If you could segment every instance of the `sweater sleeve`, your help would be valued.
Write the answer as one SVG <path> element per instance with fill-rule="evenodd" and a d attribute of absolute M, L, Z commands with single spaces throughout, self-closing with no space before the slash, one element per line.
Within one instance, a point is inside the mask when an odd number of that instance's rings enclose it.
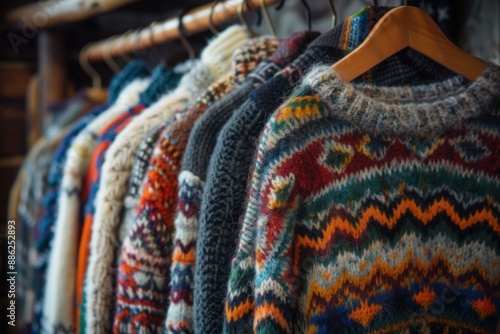
<path fill-rule="evenodd" d="M 299 190 L 294 173 L 268 162 L 263 164 L 257 163 L 253 175 L 250 196 L 244 217 L 237 254 L 233 261 L 227 296 L 225 333 L 243 333 L 258 332 L 267 333 L 280 332 L 291 333 L 292 329 L 287 325 L 292 323 L 292 311 L 295 300 L 295 274 L 292 267 L 294 230 L 300 198 Z"/>

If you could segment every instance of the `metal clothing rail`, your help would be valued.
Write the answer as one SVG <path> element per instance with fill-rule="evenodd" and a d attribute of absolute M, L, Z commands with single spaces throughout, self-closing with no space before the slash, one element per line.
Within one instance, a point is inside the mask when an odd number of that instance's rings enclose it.
<path fill-rule="evenodd" d="M 66 23 L 79 21 L 93 16 L 111 11 L 139 0 L 48 0 L 34 3 L 16 8 L 7 13 L 5 18 L 8 23 L 14 26 L 21 26 L 29 23 L 32 27 L 39 28 L 46 28 Z"/>
<path fill-rule="evenodd" d="M 156 44 L 160 44 L 175 40 L 181 37 L 178 27 L 179 25 L 178 18 L 174 17 L 161 22 L 156 22 L 151 25 L 136 32 L 112 37 L 105 40 L 90 44 L 85 50 L 88 61 L 98 61 L 110 56 L 116 56 L 131 52 L 135 50 L 148 48 Z M 199 7 L 189 11 L 183 16 L 182 23 L 187 33 L 192 34 L 204 31 L 210 28 L 211 22 L 215 25 L 229 21 L 237 17 L 238 12 L 238 8 L 244 0 L 229 0 L 216 3 L 218 4 L 211 3 Z M 249 4 L 251 9 L 260 9 L 263 2 L 267 5 L 275 4 L 279 0 L 247 0 L 247 4 Z M 243 14 L 249 10 L 249 6 L 242 6 Z"/>

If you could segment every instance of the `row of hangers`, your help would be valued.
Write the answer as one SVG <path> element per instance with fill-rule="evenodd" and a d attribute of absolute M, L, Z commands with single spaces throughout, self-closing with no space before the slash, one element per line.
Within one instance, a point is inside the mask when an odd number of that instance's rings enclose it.
<path fill-rule="evenodd" d="M 453 72 L 462 76 L 470 81 L 476 80 L 484 71 L 486 67 L 486 63 L 462 50 L 449 40 L 433 19 L 425 11 L 413 6 L 409 6 L 405 0 L 403 5 L 392 9 L 381 18 L 361 45 L 344 58 L 331 66 L 345 82 L 350 82 L 396 53 L 407 47 L 411 48 Z M 87 58 L 87 50 L 92 45 L 87 45 L 80 54 L 80 63 L 85 72 L 92 77 L 93 89 L 100 90 L 101 82 L 98 73 L 91 67 Z M 194 58 L 194 50 L 187 40 L 187 34 L 183 24 L 183 17 L 186 12 L 182 12 L 178 17 L 178 27 L 179 37 L 188 51 L 190 58 Z M 266 4 L 266 0 L 260 0 L 260 6 L 272 34 L 277 35 Z M 253 31 L 243 15 L 243 6 L 252 9 L 248 0 L 243 0 L 239 3 L 237 12 L 240 20 L 252 33 Z M 207 18 L 207 26 L 215 34 L 219 34 L 213 22 L 213 11 L 221 0 L 213 2 Z M 105 52 L 103 59 L 113 71 L 117 72 L 121 69 L 112 58 L 109 52 Z M 130 37 L 131 31 L 121 36 L 111 37 L 108 41 L 108 51 L 112 48 L 114 42 Z M 305 0 L 300 0 L 306 11 L 309 29 L 311 29 L 311 14 L 309 6 Z M 336 23 L 336 11 L 332 0 L 327 0 L 332 13 L 332 25 Z M 155 45 L 154 27 L 156 22 L 149 27 L 151 44 Z M 132 60 L 123 52 L 119 55 L 126 61 Z M 285 1 L 281 0 L 276 9 L 282 8 Z M 378 1 L 374 1 L 374 5 L 378 5 Z M 262 20 L 259 15 L 258 21 Z"/>

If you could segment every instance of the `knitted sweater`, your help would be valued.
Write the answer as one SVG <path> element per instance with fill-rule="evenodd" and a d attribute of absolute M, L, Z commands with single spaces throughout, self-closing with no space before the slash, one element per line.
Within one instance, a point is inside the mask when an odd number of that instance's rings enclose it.
<path fill-rule="evenodd" d="M 199 308 L 206 315 L 195 317 L 203 319 L 213 316 L 212 327 L 223 322 L 223 318 L 217 310 L 224 297 L 214 298 L 227 284 L 230 261 L 236 245 L 238 227 L 237 220 L 243 213 L 247 177 L 257 138 L 267 120 L 269 114 L 288 96 L 303 72 L 315 63 L 322 62 L 333 63 L 362 42 L 379 17 L 389 9 L 384 7 L 376 8 L 370 7 L 358 13 L 334 29 L 316 39 L 305 53 L 284 70 L 282 74 L 275 77 L 269 82 L 252 93 L 249 98 L 231 118 L 222 130 L 212 157 L 203 196 L 197 252 L 198 257 L 210 258 L 212 261 L 201 261 L 196 265 L 195 282 L 195 296 L 203 296 L 207 304 Z M 418 59 L 413 59 L 405 53 L 399 54 L 389 62 L 385 62 L 371 72 L 384 73 L 374 78 L 393 84 L 404 80 L 408 77 L 414 78 L 419 66 L 424 64 L 437 78 L 446 77 L 449 73 Z M 362 79 L 371 80 L 372 76 L 368 73 Z M 386 73 L 393 73 L 393 83 Z M 429 77 L 426 71 L 418 76 Z"/>
<path fill-rule="evenodd" d="M 135 222 L 123 245 L 119 273 L 117 310 L 115 322 L 115 332 L 132 331 L 142 327 L 153 332 L 160 330 L 165 319 L 168 296 L 168 272 L 172 247 L 173 217 L 175 213 L 177 188 L 176 184 L 178 171 L 190 130 L 197 118 L 206 110 L 207 106 L 235 87 L 259 62 L 274 51 L 278 43 L 276 38 L 266 37 L 251 41 L 235 52 L 234 59 L 234 73 L 214 83 L 198 99 L 193 107 L 185 111 L 179 119 L 166 127 L 152 157 L 143 189 Z M 140 316 L 148 316 L 148 323 L 141 324 L 132 319 Z M 182 325 L 177 318 L 169 319 L 171 326 Z M 149 280 L 157 281 L 158 285 L 147 284 Z M 154 233 L 155 241 L 151 242 L 150 233 Z M 141 282 L 136 277 L 143 277 Z"/>
<path fill-rule="evenodd" d="M 172 254 L 172 262 L 170 270 L 170 300 L 166 323 L 168 331 L 174 333 L 180 332 L 188 333 L 193 332 L 193 318 L 192 313 L 194 284 L 193 275 L 194 240 L 191 231 L 193 221 L 182 214 L 175 222 L 175 239 L 172 245 L 166 245 L 171 247 L 165 255 Z M 237 84 L 242 83 L 245 76 L 252 72 L 250 76 L 254 76 L 254 70 L 258 65 L 260 69 L 256 76 L 256 81 L 263 80 L 261 76 L 266 73 L 271 76 L 270 65 L 262 69 L 259 64 L 273 54 L 279 44 L 279 40 L 275 38 L 264 37 L 247 46 L 246 50 L 236 57 L 245 60 L 237 62 L 235 75 L 228 79 L 224 85 L 217 89 L 221 94 L 213 94 L 215 99 L 230 92 Z M 192 116 L 188 115 L 182 121 L 186 126 L 186 131 L 176 138 L 169 138 L 169 142 L 177 141 L 177 150 L 182 153 L 176 163 L 169 167 L 173 171 L 172 175 L 178 178 L 178 171 L 181 166 L 181 160 L 189 138 L 193 124 L 201 117 L 205 115 L 205 108 L 198 107 L 198 110 L 193 110 Z M 226 97 L 228 106 L 238 102 L 253 88 L 250 82 L 246 82 Z M 165 219 L 167 226 L 173 226 L 174 216 L 177 204 L 177 179 L 173 182 L 167 180 L 167 185 L 172 187 L 173 192 L 167 201 L 175 203 L 174 208 Z M 205 147 L 198 147 L 200 155 L 209 153 L 204 150 Z M 185 205 L 181 207 L 183 212 L 190 211 L 189 205 Z M 209 110 L 213 108 L 223 108 L 216 102 Z M 164 151 L 163 156 L 169 156 L 168 152 Z M 167 161 L 174 161 L 174 159 L 167 159 Z"/>
<path fill-rule="evenodd" d="M 78 261 L 76 283 L 76 316 L 77 327 L 80 333 L 84 333 L 84 326 L 78 326 L 80 319 L 80 307 L 83 301 L 83 283 L 89 255 L 89 246 L 91 234 L 91 230 L 95 209 L 94 200 L 99 189 L 100 171 L 105 157 L 105 153 L 112 142 L 120 131 L 131 121 L 133 117 L 141 112 L 149 105 L 155 102 L 161 95 L 175 87 L 181 78 L 181 74 L 169 69 L 160 66 L 155 69 L 147 89 L 140 94 L 140 103 L 135 106 L 130 108 L 128 112 L 119 116 L 109 123 L 101 133 L 94 151 L 92 154 L 90 165 L 87 174 L 86 182 L 81 195 L 81 200 L 85 205 L 83 221 L 84 221 L 78 254 Z M 85 318 L 84 305 L 83 307 L 82 318 Z"/>
<path fill-rule="evenodd" d="M 17 272 L 16 283 L 17 303 L 16 308 L 18 311 L 18 324 L 21 329 L 28 330 L 33 323 L 33 312 L 35 296 L 34 286 L 35 282 L 34 271 L 36 256 L 34 244 L 36 240 L 36 232 L 38 220 L 43 202 L 43 197 L 47 184 L 47 178 L 50 167 L 50 163 L 54 153 L 58 145 L 64 136 L 68 129 L 60 129 L 59 134 L 55 134 L 52 138 L 42 138 L 38 140 L 23 163 L 22 172 L 26 174 L 22 189 L 20 191 L 20 196 L 18 206 L 18 219 L 15 223 L 16 233 L 15 235 L 16 239 L 16 258 L 15 269 L 9 268 L 9 271 L 13 271 Z"/>
<path fill-rule="evenodd" d="M 48 264 L 45 292 L 43 307 L 42 327 L 44 331 L 53 331 L 57 329 L 63 329 L 68 330 L 74 327 L 74 299 L 78 236 L 80 228 L 79 218 L 80 210 L 80 203 L 79 196 L 84 175 L 89 163 L 90 155 L 95 146 L 98 135 L 106 124 L 117 116 L 125 112 L 132 105 L 137 104 L 139 97 L 139 93 L 145 89 L 147 84 L 146 80 L 138 79 L 127 86 L 113 106 L 100 115 L 85 128 L 73 141 L 67 154 L 58 202 L 58 209 L 51 252 Z"/>
<path fill-rule="evenodd" d="M 500 186 L 499 172 L 500 144 L 500 68 L 490 64 L 484 74 L 472 84 L 457 77 L 429 85 L 383 88 L 346 84 L 328 67 L 318 67 L 306 77 L 303 84 L 269 121 L 260 140 L 237 256 L 233 265 L 228 297 L 227 320 L 236 323 L 245 309 L 252 310 L 254 331 L 258 333 L 329 332 L 404 332 L 439 333 L 465 330 L 478 333 L 493 333 L 500 317 L 500 229 L 499 222 Z"/>
<path fill-rule="evenodd" d="M 37 228 L 37 241 L 36 245 L 38 256 L 35 268 L 35 290 L 36 294 L 35 311 L 35 324 L 34 333 L 40 332 L 40 322 L 42 314 L 42 303 L 45 284 L 45 276 L 51 247 L 51 242 L 53 235 L 53 227 L 56 219 L 57 209 L 57 200 L 59 196 L 59 190 L 62 179 L 64 165 L 68 151 L 72 142 L 77 135 L 100 114 L 109 108 L 109 105 L 103 105 L 90 112 L 76 123 L 60 144 L 52 160 L 47 181 L 47 189 L 44 194 L 44 211 Z M 145 76 L 147 74 L 145 62 L 135 60 L 130 63 L 111 81 L 109 89 L 109 103 L 113 104 L 119 96 L 119 92 L 134 79 Z"/>
<path fill-rule="evenodd" d="M 174 254 L 183 261 L 174 261 L 172 267 L 171 286 L 176 286 L 180 296 L 177 304 L 184 307 L 176 307 L 175 303 L 171 302 L 169 312 L 175 311 L 195 325 L 195 332 L 218 331 L 212 320 L 206 315 L 217 310 L 204 310 L 203 300 L 194 299 L 195 315 L 193 319 L 192 311 L 195 283 L 194 278 L 197 232 L 198 234 L 198 216 L 205 177 L 205 173 L 215 142 L 218 132 L 230 115 L 246 98 L 251 91 L 265 82 L 284 66 L 299 55 L 308 43 L 320 34 L 315 32 L 293 34 L 281 43 L 271 58 L 262 61 L 258 66 L 238 88 L 214 104 L 198 119 L 191 132 L 182 165 L 182 171 L 178 178 L 179 190 L 178 212 L 175 221 L 176 238 L 174 242 Z M 214 293 L 210 298 L 216 298 Z"/>
<path fill-rule="evenodd" d="M 125 197 L 123 218 L 120 223 L 118 235 L 118 243 L 121 245 L 128 234 L 135 220 L 135 216 L 137 209 L 145 177 L 153 151 L 162 133 L 166 126 L 163 122 L 148 133 L 141 143 L 137 151 L 128 187 L 127 196 Z M 114 262 L 117 268 L 120 261 L 120 252 L 119 249 L 115 257 L 116 261 Z"/>
<path fill-rule="evenodd" d="M 91 234 L 90 255 L 86 277 L 84 292 L 89 308 L 86 314 L 86 333 L 105 332 L 110 332 L 113 322 L 111 318 L 113 310 L 114 292 L 113 278 L 114 272 L 113 266 L 116 243 L 117 230 L 133 163 L 133 157 L 144 136 L 159 123 L 173 115 L 177 110 L 181 110 L 206 88 L 215 79 L 228 72 L 230 65 L 230 54 L 249 37 L 244 27 L 234 26 L 222 33 L 203 51 L 200 62 L 195 65 L 188 74 L 183 77 L 178 87 L 171 93 L 161 99 L 134 119 L 117 137 L 106 153 L 106 158 L 101 171 L 100 189 L 97 195 L 96 208 L 92 230 L 99 232 Z"/>

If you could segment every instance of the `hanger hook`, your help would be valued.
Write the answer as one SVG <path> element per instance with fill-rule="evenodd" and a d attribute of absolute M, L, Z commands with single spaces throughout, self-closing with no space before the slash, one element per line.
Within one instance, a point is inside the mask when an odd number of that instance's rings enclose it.
<path fill-rule="evenodd" d="M 112 48 L 117 39 L 116 36 L 114 36 L 107 39 L 104 46 L 105 47 L 103 55 L 103 59 L 104 61 L 112 71 L 116 74 L 120 72 L 121 70 L 120 66 L 116 63 L 110 54 Z"/>
<path fill-rule="evenodd" d="M 220 2 L 222 1 L 220 0 L 215 0 L 211 8 L 209 16 L 209 20 L 208 24 L 209 28 L 214 35 L 216 36 L 220 33 L 216 28 L 213 21 L 213 16 L 216 5 Z"/>
<path fill-rule="evenodd" d="M 189 42 L 186 36 L 187 36 L 187 32 L 184 26 L 182 21 L 183 17 L 187 12 L 187 10 L 182 10 L 179 15 L 178 19 L 178 23 L 179 37 L 180 38 L 182 43 L 188 52 L 189 56 L 189 59 L 193 60 L 194 58 L 195 60 L 195 52 L 193 48 Z"/>
<path fill-rule="evenodd" d="M 306 0 L 301 0 L 301 2 L 304 7 L 306 11 L 308 25 L 308 29 L 311 30 L 312 28 L 312 20 L 311 11 L 309 6 Z M 285 2 L 286 1 L 282 0 L 281 1 L 275 9 L 278 10 L 280 10 L 283 6 Z M 332 3 L 331 8 L 335 11 L 334 7 L 332 7 L 333 5 Z"/>
<path fill-rule="evenodd" d="M 308 29 L 311 30 L 312 28 L 312 22 L 311 11 L 309 6 L 306 0 L 301 0 L 301 2 L 305 8 L 306 10 L 308 25 Z"/>
<path fill-rule="evenodd" d="M 337 21 L 337 13 L 334 5 L 333 0 L 329 0 L 327 1 L 331 11 L 332 15 L 332 27 L 333 29 L 336 25 Z M 378 0 L 374 0 L 375 2 Z"/>
<path fill-rule="evenodd" d="M 264 17 L 273 36 L 277 36 L 275 28 L 270 16 L 269 12 L 266 5 L 266 0 L 261 0 L 261 8 L 263 12 L 264 16 Z"/>
<path fill-rule="evenodd" d="M 283 6 L 285 1 L 283 0 L 281 0 L 277 7 L 276 6 L 275 10 L 280 10 Z"/>
<path fill-rule="evenodd" d="M 84 72 L 92 79 L 92 87 L 95 88 L 100 88 L 101 86 L 102 81 L 100 76 L 96 70 L 91 66 L 88 60 L 87 54 L 88 50 L 92 43 L 88 43 L 90 44 L 85 45 L 83 49 L 80 51 L 79 58 L 79 63 Z"/>
<path fill-rule="evenodd" d="M 126 46 L 128 38 L 130 38 L 131 34 L 132 34 L 133 30 L 128 30 L 127 32 L 120 37 L 120 42 L 123 46 L 122 50 L 121 48 L 120 56 L 122 60 L 126 63 L 128 63 L 132 61 L 132 58 L 127 54 L 125 46 Z"/>
<path fill-rule="evenodd" d="M 243 14 L 243 7 L 245 4 L 249 8 L 246 0 L 242 0 L 238 7 L 238 15 L 239 19 L 246 27 L 252 36 L 256 36 L 256 34 L 252 29 L 246 20 Z"/>

